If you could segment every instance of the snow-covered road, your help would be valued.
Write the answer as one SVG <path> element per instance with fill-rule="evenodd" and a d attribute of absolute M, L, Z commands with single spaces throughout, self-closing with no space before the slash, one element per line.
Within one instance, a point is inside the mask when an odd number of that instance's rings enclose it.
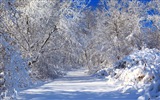
<path fill-rule="evenodd" d="M 75 71 L 68 72 L 68 74 L 62 78 L 57 79 L 52 82 L 33 88 L 22 91 L 18 94 L 18 100 L 136 100 L 138 96 L 134 91 L 131 91 L 127 93 L 122 93 L 119 89 L 118 91 L 119 86 L 117 83 L 117 85 L 109 83 L 105 80 L 104 79 L 100 79 L 93 77 L 87 75 L 84 71 L 85 70 L 73 70 Z"/>

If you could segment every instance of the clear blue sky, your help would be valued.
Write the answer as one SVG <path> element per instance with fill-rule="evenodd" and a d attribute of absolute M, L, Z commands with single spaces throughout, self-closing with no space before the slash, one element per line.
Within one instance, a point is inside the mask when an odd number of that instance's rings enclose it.
<path fill-rule="evenodd" d="M 92 6 L 96 7 L 99 1 L 100 0 L 91 0 L 91 4 L 90 2 L 89 6 Z M 152 0 L 138 0 L 145 3 L 147 2 Z M 86 0 L 88 1 L 90 0 Z"/>
<path fill-rule="evenodd" d="M 96 6 L 97 6 L 97 5 L 99 1 L 100 0 L 91 0 L 91 3 L 88 5 Z"/>

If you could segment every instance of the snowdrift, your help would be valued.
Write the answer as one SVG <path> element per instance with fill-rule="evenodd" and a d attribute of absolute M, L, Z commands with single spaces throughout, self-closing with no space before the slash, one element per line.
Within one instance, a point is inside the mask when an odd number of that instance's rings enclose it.
<path fill-rule="evenodd" d="M 109 80 L 113 80 L 117 82 L 121 83 L 122 88 L 124 92 L 127 91 L 132 88 L 137 90 L 137 93 L 141 95 L 138 99 L 141 100 L 150 100 L 148 99 L 160 100 L 160 51 L 156 49 L 145 49 L 138 51 L 138 50 L 126 57 L 114 64 L 112 68 L 106 68 L 99 71 L 95 74 L 95 76 L 102 77 L 104 77 Z"/>

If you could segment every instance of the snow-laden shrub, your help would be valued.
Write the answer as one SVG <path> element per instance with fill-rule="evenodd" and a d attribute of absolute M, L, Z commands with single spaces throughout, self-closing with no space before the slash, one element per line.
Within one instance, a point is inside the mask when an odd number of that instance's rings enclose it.
<path fill-rule="evenodd" d="M 102 69 L 98 71 L 94 74 L 92 75 L 99 78 L 102 78 L 108 75 L 107 69 Z"/>
<path fill-rule="evenodd" d="M 104 78 L 109 75 L 114 76 L 115 73 L 114 72 L 112 68 L 105 68 L 103 69 L 102 69 L 93 74 L 94 77 L 103 78 Z"/>
<path fill-rule="evenodd" d="M 0 81 L 4 80 L 4 82 L 0 82 L 4 84 L 0 84 L 1 88 L 3 85 L 3 91 L 0 91 L 1 96 L 0 99 L 1 100 L 12 100 L 16 99 L 17 93 L 18 90 L 24 88 L 29 87 L 27 86 L 31 85 L 31 80 L 29 76 L 28 71 L 26 60 L 25 60 L 21 57 L 21 53 L 17 50 L 15 45 L 13 44 L 14 42 L 7 34 L 4 34 L 0 35 L 0 43 L 1 47 L 0 47 L 2 51 L 0 53 L 0 63 L 3 63 L 0 66 L 0 67 L 4 67 L 1 69 L 0 76 L 1 76 Z"/>
<path fill-rule="evenodd" d="M 126 57 L 118 62 L 114 65 L 114 72 L 116 73 L 114 77 L 119 80 L 123 81 L 123 84 L 126 85 L 133 85 L 133 87 L 139 91 L 140 91 L 140 94 L 144 95 L 138 98 L 141 99 L 153 99 L 160 98 L 160 51 L 156 49 L 143 49 L 145 50 L 137 51 L 136 51 L 132 54 Z"/>
<path fill-rule="evenodd" d="M 160 99 L 160 51 L 156 49 L 142 49 L 144 50 L 136 51 L 128 56 L 127 56 L 121 60 L 114 64 L 115 65 L 111 68 L 108 68 L 101 70 L 97 72 L 97 75 L 102 75 L 103 77 L 102 73 L 107 72 L 108 79 L 110 80 L 115 79 L 118 81 L 122 82 L 124 92 L 128 90 L 127 89 L 126 87 L 128 86 L 137 90 L 140 95 L 143 95 L 138 98 L 139 100 Z M 112 70 L 112 72 L 108 73 L 109 71 L 107 70 Z"/>
<path fill-rule="evenodd" d="M 114 72 L 116 73 L 115 78 L 128 82 L 133 82 L 138 84 L 140 83 L 144 84 L 149 83 L 158 78 L 160 76 L 156 75 L 160 73 L 159 67 L 160 69 L 160 51 L 155 49 L 145 49 L 141 51 L 137 51 L 121 60 L 114 65 Z"/>

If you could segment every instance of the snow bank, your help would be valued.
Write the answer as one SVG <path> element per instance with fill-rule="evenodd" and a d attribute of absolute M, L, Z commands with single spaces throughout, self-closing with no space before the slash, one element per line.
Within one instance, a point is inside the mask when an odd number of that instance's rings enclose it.
<path fill-rule="evenodd" d="M 115 63 L 113 68 L 108 68 L 101 70 L 96 73 L 96 76 L 100 75 L 103 76 L 105 75 L 108 80 L 116 79 L 117 81 L 121 82 L 121 84 L 123 88 L 123 92 L 127 91 L 131 88 L 132 88 L 136 89 L 141 96 L 137 99 L 142 100 L 156 99 L 159 100 L 160 98 L 160 51 L 156 49 L 143 49 L 145 50 L 137 51 L 136 51 L 132 54 Z M 128 87 L 130 88 L 127 88 Z"/>

